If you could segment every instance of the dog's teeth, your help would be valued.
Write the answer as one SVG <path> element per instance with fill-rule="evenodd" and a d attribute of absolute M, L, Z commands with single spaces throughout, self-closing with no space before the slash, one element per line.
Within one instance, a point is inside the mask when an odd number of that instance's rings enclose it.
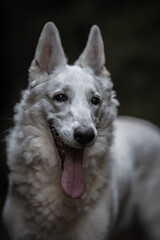
<path fill-rule="evenodd" d="M 64 160 L 61 160 L 61 168 L 63 172 L 64 169 Z"/>
<path fill-rule="evenodd" d="M 60 138 L 58 133 L 54 127 L 53 126 L 49 128 L 51 128 L 51 130 L 55 144 L 60 157 L 62 161 L 61 164 L 62 169 L 63 171 L 63 166 L 64 160 L 63 160 L 65 155 L 64 144 Z"/>

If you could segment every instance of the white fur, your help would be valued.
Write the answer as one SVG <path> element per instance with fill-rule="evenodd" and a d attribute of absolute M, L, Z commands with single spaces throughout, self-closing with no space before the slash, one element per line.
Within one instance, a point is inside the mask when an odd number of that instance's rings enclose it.
<path fill-rule="evenodd" d="M 119 118 L 115 121 L 118 103 L 112 90 L 112 84 L 109 73 L 104 66 L 105 61 L 103 43 L 100 32 L 97 26 L 92 27 L 86 48 L 74 66 L 67 65 L 57 29 L 54 24 L 48 23 L 43 29 L 29 73 L 29 88 L 23 92 L 21 101 L 15 108 L 14 127 L 7 138 L 7 147 L 8 165 L 11 172 L 9 178 L 9 188 L 4 210 L 4 221 L 12 240 L 27 240 L 31 239 L 38 240 L 102 240 L 107 239 L 114 224 L 117 220 L 121 202 L 126 198 L 126 193 L 130 193 L 128 201 L 124 207 L 124 213 L 120 223 L 121 227 L 130 221 L 132 214 L 132 209 L 136 207 L 139 215 L 152 239 L 159 240 L 160 236 L 159 222 L 160 218 L 160 206 L 159 202 L 160 196 L 159 186 L 160 182 L 159 174 L 160 164 L 160 136 L 159 129 L 147 122 L 132 118 Z M 77 144 L 73 136 L 74 129 L 79 126 L 90 127 L 94 130 L 95 138 L 91 145 L 85 149 L 84 158 L 85 169 L 86 191 L 80 199 L 70 199 L 63 192 L 60 185 L 61 172 L 59 156 L 55 147 L 48 124 L 52 120 L 60 136 L 67 145 L 77 148 Z M 69 97 L 65 103 L 60 103 L 53 100 L 53 96 L 58 93 L 64 93 Z M 99 105 L 93 105 L 90 101 L 93 96 L 98 96 L 101 101 Z"/>

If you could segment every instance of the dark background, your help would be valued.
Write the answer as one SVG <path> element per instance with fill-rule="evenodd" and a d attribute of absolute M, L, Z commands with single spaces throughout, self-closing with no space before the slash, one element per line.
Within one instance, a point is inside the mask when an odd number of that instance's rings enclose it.
<path fill-rule="evenodd" d="M 160 127 L 160 81 L 159 77 L 160 73 L 160 1 L 146 1 L 135 1 L 123 0 L 119 1 L 109 0 L 61 0 L 57 1 L 51 0 L 40 1 L 18 0 L 13 1 L 3 0 L 1 3 L 1 41 L 1 67 L 0 108 L 0 145 L 1 149 L 0 154 L 0 207 L 2 208 L 6 193 L 7 185 L 7 169 L 5 163 L 6 159 L 5 154 L 5 146 L 4 139 L 8 129 L 13 125 L 12 121 L 13 109 L 14 104 L 19 100 L 21 90 L 27 87 L 27 70 L 33 58 L 38 39 L 43 26 L 48 21 L 53 21 L 57 26 L 60 32 L 62 42 L 65 52 L 69 59 L 69 63 L 73 63 L 82 51 L 86 43 L 90 27 L 95 23 L 100 27 L 104 41 L 106 56 L 106 65 L 111 73 L 118 99 L 120 100 L 119 115 L 130 115 L 149 120 Z M 0 239 L 7 240 L 7 238 L 1 224 L 0 235 Z M 132 240 L 139 239 L 133 234 L 127 238 L 126 235 L 122 238 Z"/>

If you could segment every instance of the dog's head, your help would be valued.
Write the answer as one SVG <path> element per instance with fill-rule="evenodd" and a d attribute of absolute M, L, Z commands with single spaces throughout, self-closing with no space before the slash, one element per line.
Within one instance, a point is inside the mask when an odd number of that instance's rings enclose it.
<path fill-rule="evenodd" d="M 74 198 L 80 197 L 84 191 L 85 187 L 82 170 L 84 149 L 93 145 L 97 139 L 99 135 L 103 135 L 105 130 L 115 118 L 116 112 L 116 107 L 117 103 L 112 90 L 112 84 L 109 73 L 104 66 L 105 59 L 103 43 L 99 28 L 97 26 L 93 26 L 90 32 L 88 41 L 85 49 L 73 66 L 68 66 L 61 43 L 58 31 L 53 23 L 47 23 L 44 27 L 40 37 L 33 62 L 30 71 L 30 89 L 36 89 L 41 92 L 39 95 L 45 117 L 48 124 L 61 159 L 63 172 L 62 177 L 62 187 L 67 195 Z"/>

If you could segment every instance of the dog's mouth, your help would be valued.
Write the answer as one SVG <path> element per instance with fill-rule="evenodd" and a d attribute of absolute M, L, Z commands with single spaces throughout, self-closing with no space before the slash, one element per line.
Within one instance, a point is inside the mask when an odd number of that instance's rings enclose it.
<path fill-rule="evenodd" d="M 50 128 L 54 141 L 57 151 L 61 160 L 62 176 L 61 180 L 61 184 L 62 188 L 66 195 L 72 198 L 80 198 L 85 191 L 85 186 L 86 188 L 84 177 L 84 167 L 83 160 L 84 148 L 79 149 L 70 147 L 70 146 L 65 145 L 61 138 L 60 137 L 56 129 L 53 125 L 50 125 Z"/>

